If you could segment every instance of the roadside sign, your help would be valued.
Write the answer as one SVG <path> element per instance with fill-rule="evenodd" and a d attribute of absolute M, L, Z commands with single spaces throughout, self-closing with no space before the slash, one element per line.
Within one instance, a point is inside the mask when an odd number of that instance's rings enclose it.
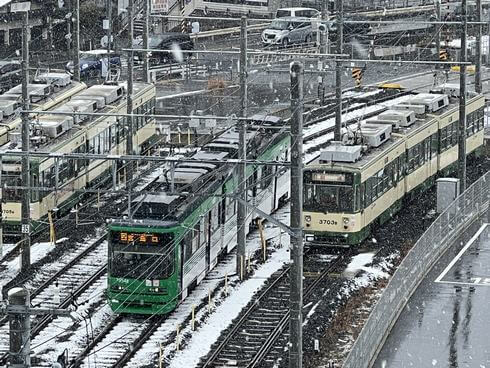
<path fill-rule="evenodd" d="M 31 6 L 31 2 L 20 2 L 16 3 L 12 3 L 11 6 L 11 12 L 25 12 L 29 11 Z"/>

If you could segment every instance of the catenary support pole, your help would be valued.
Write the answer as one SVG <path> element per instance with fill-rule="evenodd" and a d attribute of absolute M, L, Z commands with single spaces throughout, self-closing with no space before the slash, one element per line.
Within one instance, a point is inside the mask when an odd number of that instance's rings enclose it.
<path fill-rule="evenodd" d="M 328 27 L 325 22 L 328 18 L 327 7 L 327 2 L 323 0 L 322 7 L 321 18 L 323 22 L 322 29 L 317 30 L 320 38 L 319 42 L 320 48 L 320 54 L 327 54 L 328 31 Z M 325 68 L 325 62 L 323 57 L 318 58 L 318 69 L 321 73 L 318 77 L 318 97 L 322 106 L 325 101 L 325 81 L 326 73 L 324 72 Z"/>
<path fill-rule="evenodd" d="M 149 18 L 151 9 L 150 8 L 150 0 L 144 0 L 145 2 L 144 14 L 143 35 L 143 48 L 148 49 L 149 47 Z M 150 82 L 149 69 L 149 60 L 148 53 L 144 51 L 143 56 L 143 82 Z"/>
<path fill-rule="evenodd" d="M 80 82 L 80 21 L 79 17 L 80 13 L 80 0 L 73 0 L 74 4 L 73 5 L 73 41 L 72 39 L 73 45 L 73 68 L 74 66 L 73 79 L 76 81 Z"/>
<path fill-rule="evenodd" d="M 336 84 L 335 88 L 336 104 L 335 123 L 334 138 L 335 141 L 341 141 L 341 133 L 342 123 L 341 119 L 342 113 L 342 64 L 340 61 L 336 61 L 336 69 L 335 73 L 336 77 Z M 342 55 L 343 47 L 343 0 L 337 0 L 335 1 L 337 16 L 337 53 Z"/>
<path fill-rule="evenodd" d="M 291 170 L 290 190 L 291 198 L 290 223 L 294 236 L 291 236 L 291 250 L 290 289 L 290 341 L 289 368 L 302 368 L 302 329 L 303 289 L 303 232 L 302 228 L 303 182 L 302 172 L 303 164 L 303 158 L 302 154 L 303 150 L 302 140 L 303 120 L 303 64 L 294 61 L 291 65 Z"/>
<path fill-rule="evenodd" d="M 244 118 L 247 114 L 247 40 L 247 17 L 241 17 L 240 45 L 240 116 Z M 242 202 L 238 202 L 237 215 L 237 254 L 236 263 L 238 275 L 243 275 L 243 266 L 246 253 L 246 207 Z M 239 197 L 246 201 L 247 200 L 245 171 L 246 171 L 245 162 L 238 164 L 238 192 Z M 246 125 L 244 121 L 240 119 L 239 124 L 239 151 L 238 156 L 239 160 L 246 160 Z"/>
<path fill-rule="evenodd" d="M 25 271 L 29 269 L 30 265 L 30 204 L 30 178 L 29 155 L 22 156 L 21 165 L 22 170 L 21 179 L 22 185 L 24 188 L 22 191 L 21 216 L 22 247 L 21 260 L 21 271 Z M 28 71 L 29 61 L 29 50 L 28 39 L 29 35 L 28 24 L 28 12 L 26 11 L 24 15 L 24 22 L 22 30 L 22 103 L 24 111 L 30 108 L 27 88 L 29 79 Z M 23 112 L 21 115 L 22 119 L 22 151 L 28 153 L 29 151 L 29 117 L 27 113 Z"/>
<path fill-rule="evenodd" d="M 111 57 L 112 39 L 112 6 L 113 8 L 112 0 L 107 0 L 107 5 L 106 3 L 107 9 L 106 8 L 107 14 L 107 35 L 106 33 L 107 39 L 107 73 L 106 80 L 110 80 L 111 74 Z"/>
<path fill-rule="evenodd" d="M 441 35 L 442 25 L 436 25 L 436 29 L 437 29 L 435 42 L 436 44 L 436 57 L 439 61 L 441 48 L 440 49 L 441 39 Z M 441 0 L 435 0 L 436 14 L 437 20 L 441 22 Z M 440 68 L 436 65 L 436 69 Z"/>
<path fill-rule="evenodd" d="M 128 65 L 127 88 L 127 114 L 130 114 L 127 118 L 126 155 L 133 155 L 133 115 L 133 77 L 134 55 L 134 51 L 128 51 Z M 129 0 L 128 7 L 128 35 L 129 33 L 128 39 L 129 47 L 132 48 L 133 41 L 134 23 L 133 4 L 133 0 Z M 126 164 L 126 185 L 129 190 L 132 181 L 133 175 L 133 162 L 131 161 Z"/>
<path fill-rule="evenodd" d="M 475 90 L 478 94 L 482 92 L 482 75 L 481 71 L 482 63 L 482 25 L 477 23 L 476 28 L 476 46 L 475 77 Z M 482 7 L 481 0 L 476 0 L 476 21 L 481 22 Z"/>
<path fill-rule="evenodd" d="M 466 188 L 466 65 L 460 65 L 460 90 L 459 109 L 458 138 L 458 177 L 460 180 L 460 193 L 464 192 Z M 466 45 L 467 31 L 467 26 L 466 22 L 467 13 L 466 0 L 462 0 L 461 5 L 461 10 L 462 18 L 464 22 L 461 31 L 461 62 L 466 61 L 467 49 Z"/>
<path fill-rule="evenodd" d="M 488 36 L 487 43 L 487 58 L 486 63 L 487 67 L 490 67 L 490 11 L 487 10 L 488 19 L 486 20 L 488 21 L 487 26 L 487 38 Z"/>
<path fill-rule="evenodd" d="M 10 342 L 9 361 L 11 367 L 30 367 L 30 315 L 27 313 L 13 313 L 9 315 Z M 18 288 L 14 288 L 9 291 L 8 296 L 9 306 L 21 309 L 27 309 L 30 305 L 30 295 L 28 289 Z"/>

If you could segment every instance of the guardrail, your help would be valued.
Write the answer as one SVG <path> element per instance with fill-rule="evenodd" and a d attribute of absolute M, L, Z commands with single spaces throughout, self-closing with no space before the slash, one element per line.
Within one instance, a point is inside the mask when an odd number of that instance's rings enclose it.
<path fill-rule="evenodd" d="M 479 216 L 487 209 L 490 195 L 490 172 L 482 177 L 471 186 L 450 205 L 430 226 L 400 264 L 370 315 L 360 334 L 356 340 L 345 362 L 343 367 L 356 368 L 366 368 L 371 367 L 381 347 L 410 297 L 432 266 L 451 245 L 451 241 L 456 237 Z"/>
<path fill-rule="evenodd" d="M 229 35 L 231 34 L 240 33 L 240 27 L 230 27 L 232 28 L 219 29 L 195 33 L 190 35 L 191 39 L 197 39 L 210 38 L 214 41 L 214 37 L 219 36 Z M 261 30 L 270 24 L 269 21 L 268 23 L 264 23 L 247 26 L 247 30 L 250 31 L 257 30 Z"/>

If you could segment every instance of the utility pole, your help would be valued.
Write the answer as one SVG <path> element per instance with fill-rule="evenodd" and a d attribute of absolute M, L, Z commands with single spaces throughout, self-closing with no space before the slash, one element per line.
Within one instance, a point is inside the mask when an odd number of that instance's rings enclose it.
<path fill-rule="evenodd" d="M 67 29 L 66 42 L 67 49 L 68 55 L 72 50 L 71 48 L 72 32 L 71 28 L 72 24 L 72 16 L 73 18 L 72 9 L 72 4 L 71 0 L 67 1 L 68 14 L 65 16 Z"/>
<path fill-rule="evenodd" d="M 341 141 L 342 115 L 342 63 L 340 60 L 336 60 L 336 69 L 335 73 L 336 77 L 336 85 L 335 89 L 336 101 L 335 127 L 334 134 L 334 141 Z M 337 12 L 337 54 L 343 54 L 343 0 L 336 0 L 335 4 Z"/>
<path fill-rule="evenodd" d="M 303 216 L 302 212 L 303 198 L 303 139 L 302 135 L 303 127 L 303 65 L 298 62 L 292 62 L 290 71 L 291 85 L 291 169 L 290 189 L 291 197 L 290 224 L 291 229 L 294 234 L 291 238 L 291 257 L 290 280 L 290 341 L 289 368 L 302 368 L 302 358 L 303 354 L 302 337 L 302 326 L 303 318 L 302 314 L 303 306 L 303 235 L 302 222 Z"/>
<path fill-rule="evenodd" d="M 79 29 L 80 25 L 79 20 L 79 12 L 80 14 L 79 7 L 80 5 L 79 0 L 74 0 L 74 7 L 73 22 L 74 20 L 73 29 L 73 47 L 74 45 L 73 64 L 74 69 L 73 79 L 78 82 L 80 82 L 80 44 Z"/>
<path fill-rule="evenodd" d="M 488 39 L 487 46 L 487 56 L 486 63 L 487 67 L 490 67 L 490 10 L 487 10 L 488 19 L 487 30 L 487 35 Z"/>
<path fill-rule="evenodd" d="M 149 46 L 149 26 L 150 4 L 150 0 L 145 0 L 144 16 L 143 35 L 143 48 L 148 50 Z M 149 63 L 148 52 L 143 52 L 143 82 L 150 82 L 149 69 Z"/>
<path fill-rule="evenodd" d="M 111 43 L 112 37 L 112 0 L 107 0 L 107 73 L 106 80 L 110 80 L 111 74 L 111 53 L 112 41 Z"/>
<path fill-rule="evenodd" d="M 438 61 L 440 57 L 440 51 L 441 51 L 440 47 L 441 41 L 441 36 L 442 24 L 436 24 L 437 31 L 436 34 L 436 57 Z M 441 16 L 441 0 L 435 0 L 436 14 L 437 21 L 441 22 L 442 21 Z M 440 67 L 436 66 L 436 69 Z"/>
<path fill-rule="evenodd" d="M 326 21 L 328 18 L 327 1 L 322 1 L 322 9 L 321 18 L 322 22 L 320 27 L 318 27 L 318 31 L 320 38 L 319 47 L 320 54 L 327 54 L 328 32 L 328 25 Z M 325 64 L 324 57 L 320 57 L 318 61 L 318 69 L 321 74 L 318 77 L 318 95 L 321 105 L 323 105 L 325 101 L 325 71 L 324 73 Z"/>
<path fill-rule="evenodd" d="M 127 115 L 127 128 L 126 151 L 126 155 L 133 155 L 133 115 L 133 75 L 134 53 L 131 49 L 128 53 L 127 99 Z M 129 22 L 128 26 L 129 42 L 129 48 L 133 49 L 133 33 L 134 29 L 133 8 L 133 0 L 129 0 L 128 7 L 128 18 Z M 132 161 L 129 161 L 126 166 L 126 187 L 130 192 L 133 173 L 132 170 Z M 130 203 L 130 194 L 128 200 Z M 129 209 L 130 204 L 128 204 Z"/>
<path fill-rule="evenodd" d="M 481 53 L 482 47 L 482 25 L 477 23 L 476 46 L 476 51 L 475 74 L 475 90 L 478 94 L 482 92 L 482 76 L 481 72 L 482 62 L 482 51 Z M 481 23 L 481 19 L 482 7 L 481 0 L 476 0 L 476 21 Z"/>
<path fill-rule="evenodd" d="M 240 77 L 240 117 L 246 117 L 248 104 L 247 85 L 247 17 L 241 17 L 240 42 L 240 69 L 239 73 Z M 246 251 L 246 206 L 239 200 L 237 211 L 237 257 L 236 261 L 237 269 L 237 275 L 243 280 Z M 240 120 L 238 124 L 239 126 L 239 148 L 238 157 L 239 161 L 238 168 L 238 195 L 243 201 L 247 202 L 246 167 L 244 160 L 246 160 L 246 124 L 244 120 Z"/>
<path fill-rule="evenodd" d="M 8 291 L 8 306 L 0 306 L 0 314 L 6 313 L 9 318 L 10 341 L 9 356 L 9 367 L 22 368 L 26 368 L 30 367 L 30 342 L 31 328 L 30 323 L 31 315 L 59 315 L 70 316 L 70 310 L 60 309 L 30 308 L 30 294 L 28 290 L 23 288 L 14 288 Z"/>
<path fill-rule="evenodd" d="M 459 102 L 458 145 L 458 177 L 460 180 L 460 193 L 464 192 L 466 188 L 466 65 L 460 63 L 460 97 Z M 467 56 L 467 47 L 466 43 L 467 29 L 467 0 L 462 0 L 461 5 L 461 9 L 463 22 L 461 34 L 461 51 L 460 62 L 466 62 Z"/>
<path fill-rule="evenodd" d="M 24 189 L 22 191 L 21 216 L 22 247 L 21 260 L 21 272 L 27 271 L 30 267 L 30 247 L 31 243 L 30 234 L 30 198 L 31 194 L 30 187 L 30 181 L 29 146 L 29 118 L 28 113 L 22 111 L 21 115 L 22 119 L 22 151 L 27 153 L 27 155 L 22 156 L 21 163 L 22 172 L 21 177 L 21 182 Z M 28 69 L 29 61 L 29 50 L 28 39 L 29 35 L 28 24 L 28 10 L 25 10 L 24 15 L 22 33 L 22 110 L 27 111 L 30 109 L 28 90 L 29 73 Z M 29 7 L 30 10 L 30 2 Z"/>

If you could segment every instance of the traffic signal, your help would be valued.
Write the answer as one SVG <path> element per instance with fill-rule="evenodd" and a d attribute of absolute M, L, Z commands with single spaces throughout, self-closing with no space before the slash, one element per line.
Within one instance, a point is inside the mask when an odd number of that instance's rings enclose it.
<path fill-rule="evenodd" d="M 447 50 L 440 50 L 439 55 L 440 62 L 441 61 L 447 61 L 448 59 L 448 54 Z"/>
<path fill-rule="evenodd" d="M 352 77 L 355 81 L 356 85 L 356 87 L 360 87 L 361 85 L 362 78 L 363 74 L 363 70 L 360 68 L 353 68 L 352 71 Z"/>

